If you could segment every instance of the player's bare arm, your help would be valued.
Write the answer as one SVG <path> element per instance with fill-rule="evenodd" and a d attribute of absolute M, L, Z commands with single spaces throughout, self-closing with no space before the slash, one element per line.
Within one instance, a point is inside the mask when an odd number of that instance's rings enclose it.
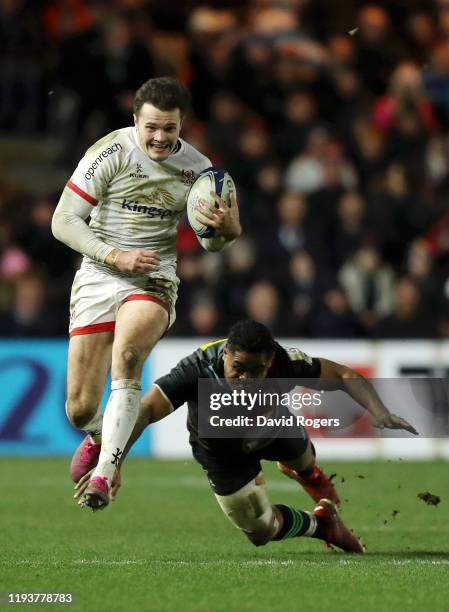
<path fill-rule="evenodd" d="M 404 419 L 390 412 L 384 404 L 373 386 L 365 377 L 346 366 L 326 359 L 320 358 L 321 366 L 321 374 L 316 386 L 326 390 L 343 390 L 372 415 L 374 421 L 374 425 L 379 428 L 399 429 L 403 429 L 415 435 L 419 435 L 416 429 Z"/>
<path fill-rule="evenodd" d="M 214 199 L 215 203 L 215 207 L 209 211 L 205 210 L 201 212 L 201 216 L 197 219 L 206 225 L 215 229 L 218 235 L 223 237 L 228 241 L 232 241 L 241 235 L 242 229 L 239 218 L 239 211 L 235 194 L 231 192 L 229 198 L 230 200 L 229 205 L 215 192 L 211 191 L 210 194 Z"/>

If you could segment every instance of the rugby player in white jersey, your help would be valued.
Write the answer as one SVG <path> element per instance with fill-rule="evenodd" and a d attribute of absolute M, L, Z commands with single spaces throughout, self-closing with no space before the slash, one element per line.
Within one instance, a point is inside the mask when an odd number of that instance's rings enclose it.
<path fill-rule="evenodd" d="M 99 510 L 108 504 L 111 479 L 136 421 L 140 404 L 142 366 L 150 351 L 174 321 L 178 279 L 176 275 L 176 245 L 177 225 L 185 209 L 187 193 L 194 178 L 211 164 L 210 160 L 178 136 L 189 104 L 189 92 L 175 79 L 163 77 L 146 81 L 137 92 L 134 101 L 134 125 L 108 134 L 88 150 L 65 187 L 53 217 L 52 228 L 54 236 L 85 256 L 73 282 L 70 307 L 70 333 L 66 412 L 73 426 L 86 431 L 87 435 L 72 459 L 71 476 L 76 483 L 92 466 L 97 465 L 84 492 L 83 505 Z M 236 197 L 231 197 L 230 207 L 215 194 L 215 210 L 200 220 L 217 230 L 214 238 L 200 241 L 204 248 L 217 251 L 241 234 Z M 110 396 L 103 418 L 100 403 L 109 367 L 112 379 Z"/>

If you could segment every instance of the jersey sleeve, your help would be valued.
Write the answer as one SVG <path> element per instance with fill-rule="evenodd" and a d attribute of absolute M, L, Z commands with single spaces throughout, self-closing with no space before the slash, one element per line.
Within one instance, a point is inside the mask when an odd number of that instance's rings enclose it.
<path fill-rule="evenodd" d="M 321 361 L 317 358 L 313 358 L 299 349 L 294 347 L 283 347 L 286 353 L 290 362 L 290 367 L 292 378 L 319 378 L 321 373 Z"/>
<path fill-rule="evenodd" d="M 197 367 L 190 361 L 183 359 L 170 371 L 170 373 L 159 378 L 154 383 L 162 392 L 171 403 L 174 409 L 176 409 L 188 401 L 197 401 L 198 389 L 198 379 L 200 375 Z"/>
<path fill-rule="evenodd" d="M 118 173 L 124 148 L 120 140 L 117 132 L 113 132 L 95 143 L 86 153 L 79 163 L 73 174 L 67 183 L 67 187 L 84 200 L 93 206 L 97 205 L 98 201 L 105 197 L 107 193 L 109 185 L 114 176 Z"/>

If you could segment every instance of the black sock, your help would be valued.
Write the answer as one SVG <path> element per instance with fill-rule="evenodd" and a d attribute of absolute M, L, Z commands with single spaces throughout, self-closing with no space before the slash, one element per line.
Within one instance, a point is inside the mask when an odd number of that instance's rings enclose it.
<path fill-rule="evenodd" d="M 326 532 L 325 528 L 323 524 L 323 520 L 319 517 L 315 517 L 316 519 L 316 527 L 315 532 L 310 537 L 326 541 Z"/>
<path fill-rule="evenodd" d="M 283 523 L 282 527 L 273 540 L 281 540 L 304 535 L 310 528 L 312 520 L 310 514 L 301 510 L 297 510 L 289 506 L 278 504 L 274 505 L 282 515 L 283 519 Z"/>

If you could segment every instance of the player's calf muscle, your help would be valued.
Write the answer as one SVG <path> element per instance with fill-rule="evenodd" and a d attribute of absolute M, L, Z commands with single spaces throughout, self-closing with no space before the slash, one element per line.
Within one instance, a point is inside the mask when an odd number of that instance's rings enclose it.
<path fill-rule="evenodd" d="M 67 401 L 67 415 L 71 423 L 77 428 L 82 429 L 95 415 L 98 408 L 98 402 L 93 401 L 91 398 L 85 397 L 79 395 L 78 397 L 74 396 L 68 396 Z"/>
<path fill-rule="evenodd" d="M 272 538 L 272 534 L 268 532 L 255 532 L 253 533 L 245 533 L 250 542 L 256 547 L 263 546 L 270 542 Z"/>
<path fill-rule="evenodd" d="M 272 507 L 273 512 L 271 517 L 269 526 L 263 525 L 258 526 L 255 530 L 250 532 L 244 531 L 245 534 L 252 544 L 257 547 L 266 545 L 268 543 L 273 540 L 279 528 L 276 518 L 279 518 L 277 514 L 276 509 Z"/>
<path fill-rule="evenodd" d="M 67 387 L 67 416 L 75 427 L 81 428 L 93 418 L 97 411 L 102 395 L 107 372 L 111 362 L 111 356 L 112 334 L 102 334 L 82 335 L 71 338 L 69 346 Z"/>
<path fill-rule="evenodd" d="M 67 391 L 67 401 L 66 410 L 68 418 L 75 427 L 82 428 L 95 416 L 102 396 L 107 370 L 107 364 L 99 371 L 96 372 L 96 376 L 92 379 L 92 371 L 88 374 L 78 371 L 73 361 L 69 368 Z"/>
<path fill-rule="evenodd" d="M 229 513 L 228 516 L 234 523 L 244 534 L 255 547 L 263 546 L 273 540 L 279 528 L 279 518 L 275 508 L 271 506 L 271 513 L 267 513 L 262 517 L 254 517 L 251 513 L 246 515 L 245 511 L 239 513 Z"/>

